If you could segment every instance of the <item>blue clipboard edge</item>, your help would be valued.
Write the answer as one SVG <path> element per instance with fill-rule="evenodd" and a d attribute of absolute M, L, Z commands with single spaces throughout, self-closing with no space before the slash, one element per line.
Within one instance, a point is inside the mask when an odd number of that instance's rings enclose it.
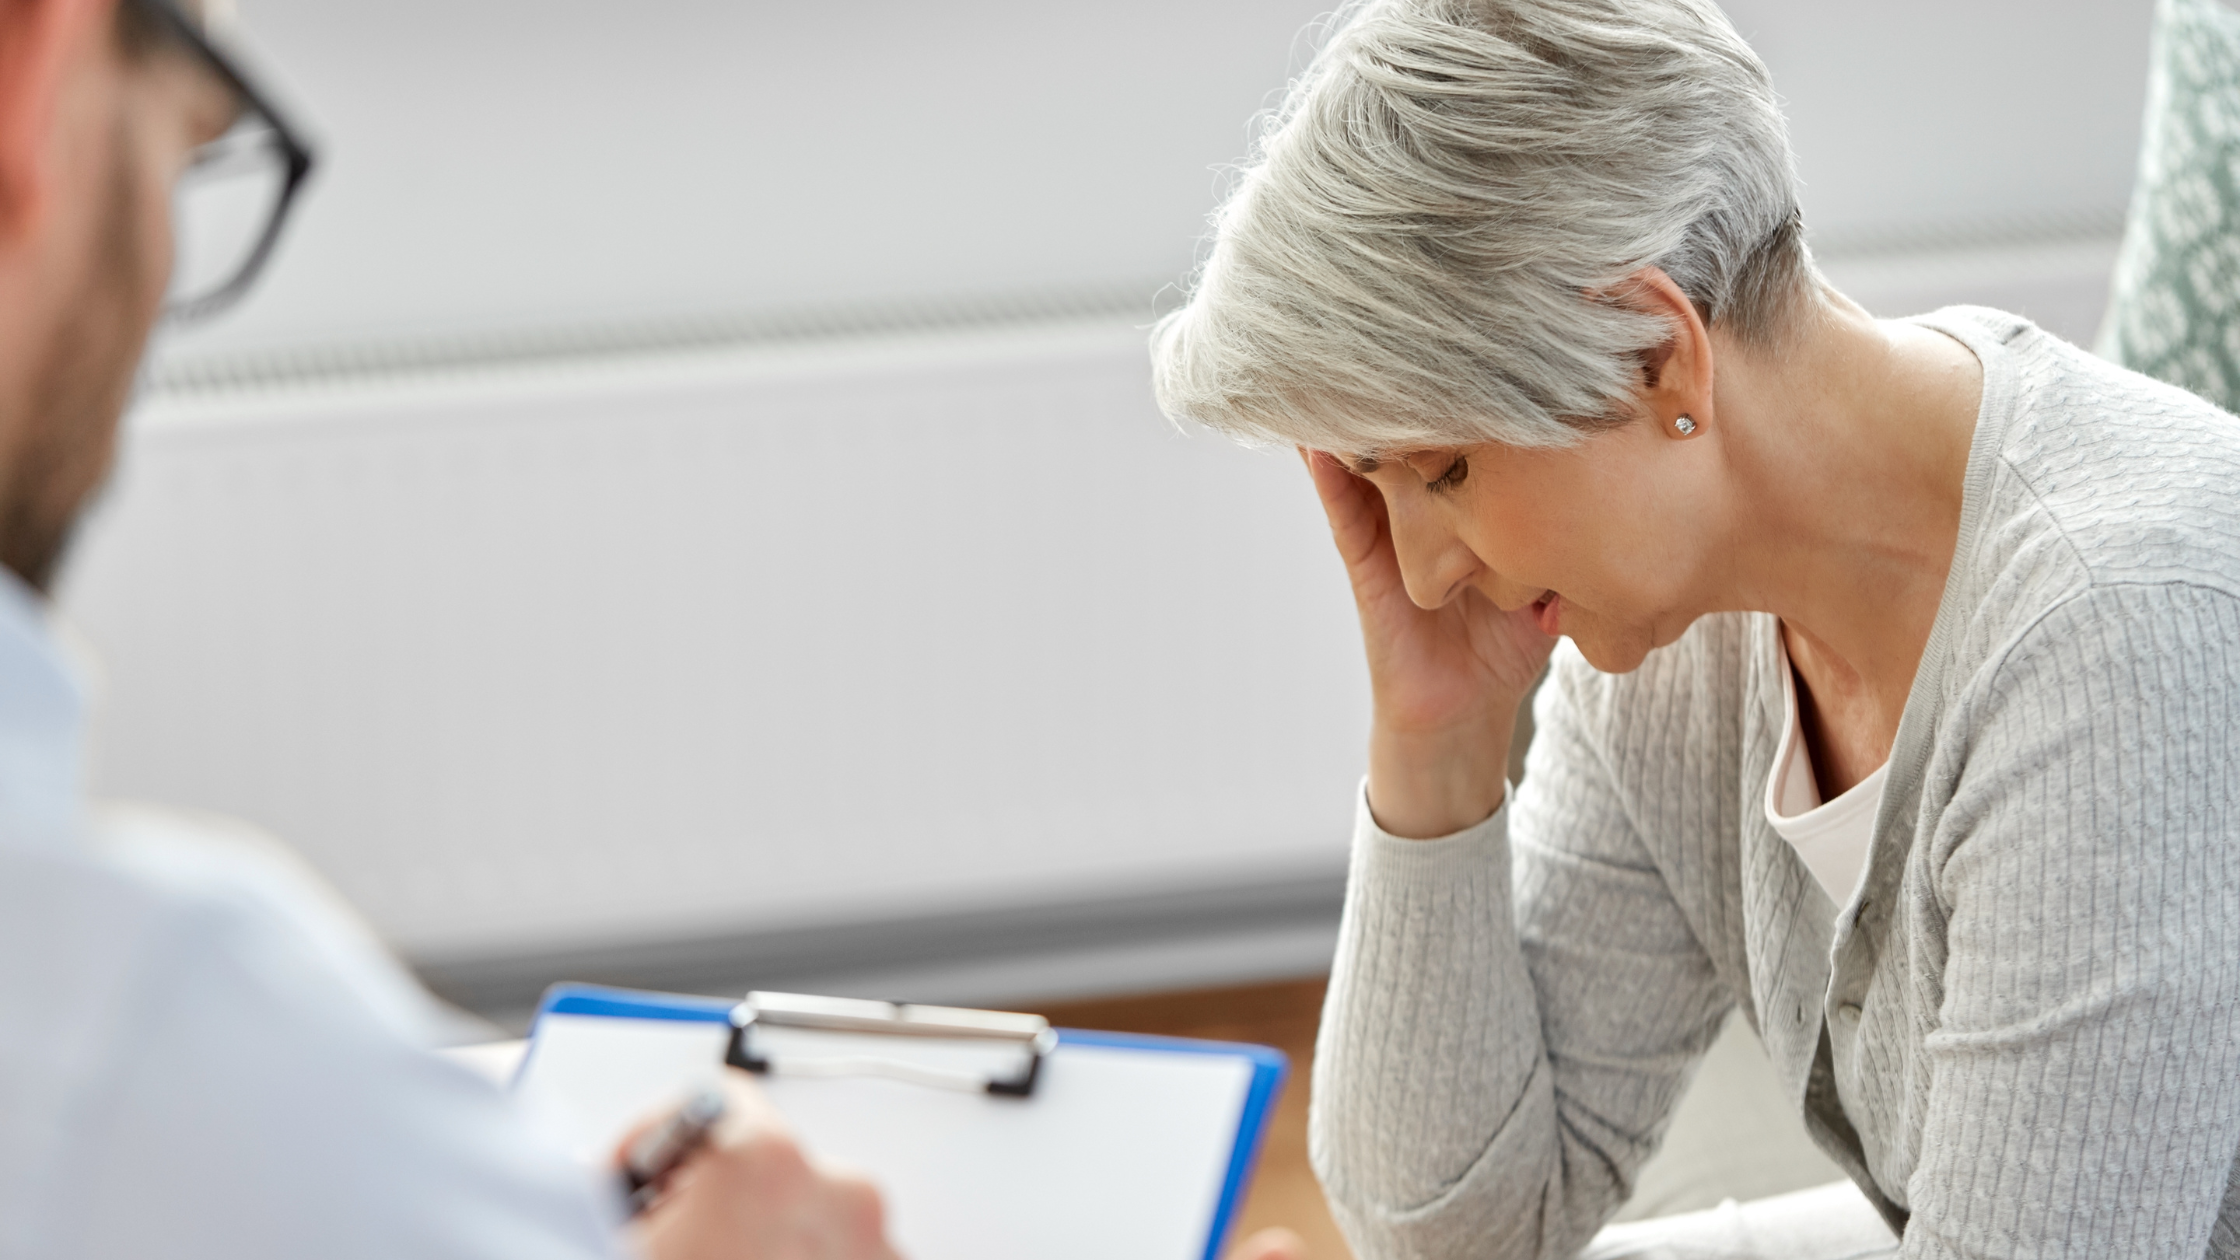
<path fill-rule="evenodd" d="M 1206 1260 L 1218 1260 L 1264 1141 L 1268 1120 L 1289 1065 L 1286 1056 L 1271 1047 L 1124 1033 L 1059 1029 L 1060 1044 L 1232 1056 L 1248 1059 L 1253 1071 L 1204 1256 Z M 536 1024 L 549 1014 L 703 1022 L 727 1022 L 736 1002 L 732 1000 L 614 988 L 582 984 L 555 984 L 546 991 L 530 1029 L 530 1055 L 534 1055 Z"/>

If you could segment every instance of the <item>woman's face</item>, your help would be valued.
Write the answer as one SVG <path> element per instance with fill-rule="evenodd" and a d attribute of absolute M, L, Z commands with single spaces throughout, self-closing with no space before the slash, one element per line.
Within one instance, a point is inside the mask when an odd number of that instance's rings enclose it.
<path fill-rule="evenodd" d="M 1650 649 L 1674 641 L 1700 613 L 1692 594 L 1703 589 L 1711 523 L 1690 507 L 1705 503 L 1703 478 L 1710 475 L 1707 444 L 1671 440 L 1647 420 L 1637 420 L 1560 450 L 1520 449 L 1493 444 L 1413 452 L 1354 470 L 1378 486 L 1387 509 L 1396 552 L 1412 600 L 1423 608 L 1438 608 L 1474 589 L 1506 611 L 1533 606 L 1545 630 L 1570 636 L 1591 663 L 1606 671 L 1625 672 L 1637 667 Z"/>

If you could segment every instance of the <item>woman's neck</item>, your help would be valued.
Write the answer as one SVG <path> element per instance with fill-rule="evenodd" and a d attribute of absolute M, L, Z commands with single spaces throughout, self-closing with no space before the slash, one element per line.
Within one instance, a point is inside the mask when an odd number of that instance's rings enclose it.
<path fill-rule="evenodd" d="M 1735 562 L 1729 576 L 1734 606 L 1776 613 L 1823 735 L 1839 783 L 1886 757 L 1935 617 L 1957 541 L 1967 463 L 1982 395 L 1982 366 L 1960 342 L 1918 325 L 1879 321 L 1832 292 L 1820 317 L 1779 355 L 1730 352 L 1716 401 L 1725 439 Z"/>

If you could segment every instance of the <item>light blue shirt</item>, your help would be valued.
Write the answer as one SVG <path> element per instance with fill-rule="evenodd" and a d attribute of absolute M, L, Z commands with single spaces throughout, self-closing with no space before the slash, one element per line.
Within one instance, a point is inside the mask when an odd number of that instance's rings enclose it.
<path fill-rule="evenodd" d="M 440 1025 L 434 1004 L 355 921 L 244 828 L 145 812 L 93 812 L 84 803 L 82 761 L 86 695 L 49 628 L 44 602 L 0 569 L 0 1260 L 87 1260 L 515 1257 L 560 1260 L 620 1255 L 616 1205 L 588 1173 L 536 1138 L 501 1091 L 428 1049 Z"/>

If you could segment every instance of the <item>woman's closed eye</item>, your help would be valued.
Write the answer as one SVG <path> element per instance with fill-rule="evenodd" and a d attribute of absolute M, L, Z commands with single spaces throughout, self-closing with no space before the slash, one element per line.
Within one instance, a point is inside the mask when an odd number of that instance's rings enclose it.
<path fill-rule="evenodd" d="M 1440 476 L 1427 484 L 1427 490 L 1433 493 L 1445 493 L 1453 491 L 1466 480 L 1468 473 L 1467 457 L 1457 455 Z"/>

